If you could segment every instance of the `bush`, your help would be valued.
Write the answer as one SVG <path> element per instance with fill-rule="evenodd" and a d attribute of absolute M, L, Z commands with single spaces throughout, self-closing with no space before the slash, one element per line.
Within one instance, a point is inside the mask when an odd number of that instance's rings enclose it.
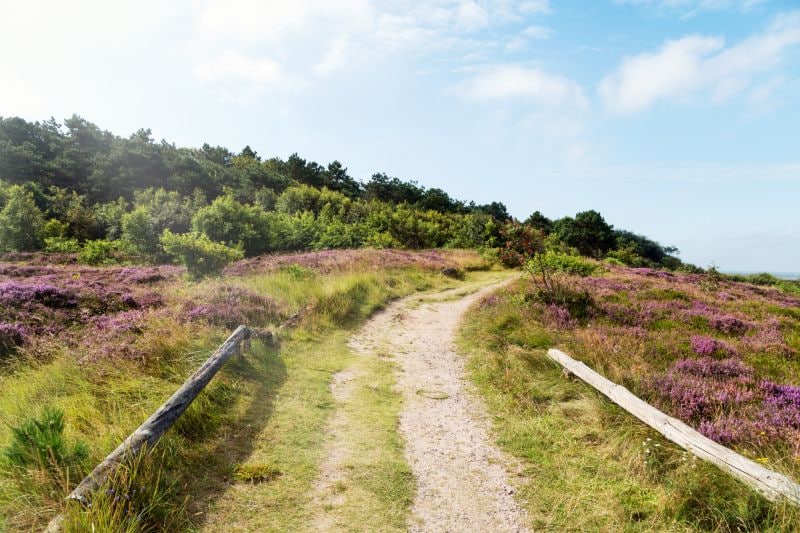
<path fill-rule="evenodd" d="M 119 250 L 118 242 L 105 240 L 93 240 L 86 242 L 80 251 L 78 257 L 79 262 L 91 265 L 108 265 L 118 263 L 115 255 Z"/>
<path fill-rule="evenodd" d="M 537 254 L 542 252 L 544 248 L 544 235 L 542 231 L 516 222 L 508 222 L 501 230 L 501 237 L 505 242 L 505 246 L 499 250 L 500 259 L 504 266 L 511 267 L 523 266 Z"/>
<path fill-rule="evenodd" d="M 616 260 L 617 264 L 634 267 L 652 267 L 654 263 L 637 254 L 636 249 L 630 246 L 610 251 L 606 256 L 606 261 L 612 260 Z"/>
<path fill-rule="evenodd" d="M 574 256 L 548 251 L 542 255 L 542 261 L 545 267 L 552 272 L 561 272 L 581 276 L 589 276 L 597 273 L 603 268 L 596 263 L 578 256 Z"/>
<path fill-rule="evenodd" d="M 141 206 L 122 216 L 121 221 L 122 237 L 129 247 L 136 253 L 146 257 L 153 258 L 157 256 L 160 251 L 159 242 L 159 234 L 152 221 L 149 210 Z"/>
<path fill-rule="evenodd" d="M 81 246 L 78 240 L 73 238 L 57 237 L 48 237 L 44 239 L 45 246 L 44 251 L 51 253 L 76 253 L 81 250 Z"/>
<path fill-rule="evenodd" d="M 269 250 L 272 243 L 268 221 L 264 210 L 255 206 L 244 205 L 230 196 L 221 196 L 208 205 L 198 210 L 192 220 L 192 227 L 195 233 L 207 235 L 213 241 L 231 244 L 241 243 L 244 250 L 248 256 L 255 256 Z"/>
<path fill-rule="evenodd" d="M 588 292 L 581 290 L 575 290 L 559 285 L 555 285 L 552 289 L 538 288 L 534 294 L 537 300 L 546 305 L 565 310 L 568 312 L 570 318 L 580 320 L 586 320 L 592 316 L 595 306 L 594 300 Z"/>
<path fill-rule="evenodd" d="M 244 254 L 241 247 L 232 247 L 219 243 L 214 242 L 204 234 L 200 233 L 175 234 L 166 229 L 160 239 L 162 246 L 167 253 L 179 259 L 187 268 L 189 275 L 194 278 L 199 278 L 211 275 L 218 275 L 223 268 L 232 262 L 243 258 Z"/>
<path fill-rule="evenodd" d="M 62 467 L 73 467 L 82 465 L 88 457 L 88 450 L 85 443 L 79 442 L 69 445 L 63 436 L 64 428 L 64 415 L 62 410 L 46 407 L 41 417 L 27 419 L 18 426 L 12 428 L 12 440 L 9 446 L 5 449 L 4 454 L 10 465 L 17 468 L 41 468 L 53 472 Z"/>
<path fill-rule="evenodd" d="M 20 186 L 16 185 L 9 188 L 7 192 L 7 200 L 4 207 L 0 212 L 0 251 L 34 251 L 40 248 L 40 233 L 44 224 L 42 213 L 36 205 L 32 193 Z"/>

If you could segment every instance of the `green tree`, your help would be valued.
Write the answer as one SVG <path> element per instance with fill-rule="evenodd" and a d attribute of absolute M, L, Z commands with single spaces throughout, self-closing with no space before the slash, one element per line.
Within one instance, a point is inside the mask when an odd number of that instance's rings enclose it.
<path fill-rule="evenodd" d="M 44 223 L 44 218 L 42 212 L 37 206 L 31 193 L 20 186 L 16 185 L 9 188 L 7 192 L 7 199 L 5 205 L 0 213 L 0 251 L 35 251 L 41 247 L 40 233 Z"/>
<path fill-rule="evenodd" d="M 160 235 L 156 230 L 151 217 L 150 211 L 144 206 L 138 206 L 129 213 L 125 214 L 121 220 L 122 234 L 122 239 L 129 246 L 131 250 L 144 257 L 155 259 L 161 250 L 160 245 Z"/>
<path fill-rule="evenodd" d="M 192 227 L 195 233 L 202 233 L 208 236 L 211 240 L 232 245 L 239 243 L 243 246 L 245 253 L 249 256 L 257 255 L 271 249 L 271 244 L 269 223 L 264 211 L 258 207 L 242 204 L 230 196 L 221 196 L 208 205 L 198 210 L 192 220 Z"/>
<path fill-rule="evenodd" d="M 533 213 L 526 219 L 524 223 L 532 227 L 540 230 L 546 235 L 550 233 L 552 229 L 553 225 L 553 221 L 545 216 L 538 210 Z"/>
<path fill-rule="evenodd" d="M 493 217 L 497 221 L 503 224 L 507 222 L 512 218 L 504 204 L 500 202 L 492 202 L 489 204 L 474 206 L 473 209 L 479 212 L 485 213 Z"/>
<path fill-rule="evenodd" d="M 553 232 L 567 245 L 575 248 L 584 256 L 599 258 L 614 247 L 616 243 L 612 226 L 607 223 L 599 212 L 593 210 L 577 213 L 575 218 L 567 217 L 557 220 L 553 226 Z"/>

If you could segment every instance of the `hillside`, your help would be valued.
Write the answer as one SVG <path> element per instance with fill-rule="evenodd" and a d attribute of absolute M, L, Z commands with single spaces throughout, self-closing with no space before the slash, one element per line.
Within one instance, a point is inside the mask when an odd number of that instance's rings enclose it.
<path fill-rule="evenodd" d="M 44 252 L 76 254 L 77 260 L 86 264 L 196 262 L 196 257 L 206 257 L 211 272 L 242 256 L 251 257 L 270 252 L 346 248 L 493 248 L 502 244 L 504 227 L 513 219 L 502 202 L 494 201 L 480 204 L 453 199 L 447 192 L 376 172 L 363 183 L 351 176 L 338 160 L 324 166 L 293 154 L 286 160 L 276 157 L 264 159 L 248 147 L 237 153 L 222 147 L 180 148 L 166 141 L 155 142 L 148 130 L 141 130 L 126 138 L 116 136 L 75 115 L 61 123 L 52 120 L 32 123 L 19 118 L 0 118 L 0 252 Z M 682 267 L 673 250 L 632 232 L 613 228 L 594 210 L 552 220 L 537 212 L 526 219 L 527 226 L 551 235 L 552 243 L 562 243 L 575 253 L 595 257 L 609 256 L 636 266 Z"/>

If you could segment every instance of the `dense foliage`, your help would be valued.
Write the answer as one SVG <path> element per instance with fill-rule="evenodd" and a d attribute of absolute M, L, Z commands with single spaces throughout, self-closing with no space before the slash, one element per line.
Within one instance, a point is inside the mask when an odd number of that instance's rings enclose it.
<path fill-rule="evenodd" d="M 140 130 L 126 138 L 116 136 L 75 115 L 64 121 L 29 122 L 19 118 L 0 118 L 0 252 L 33 252 L 77 253 L 81 263 L 106 264 L 123 259 L 161 263 L 181 258 L 164 247 L 163 233 L 204 236 L 215 243 L 242 250 L 248 258 L 268 252 L 344 248 L 466 248 L 499 247 L 536 229 L 537 241 L 545 237 L 561 251 L 598 258 L 605 257 L 630 265 L 679 267 L 680 261 L 669 255 L 675 251 L 634 233 L 614 229 L 594 210 L 552 221 L 537 211 L 522 226 L 515 222 L 505 231 L 511 238 L 500 237 L 504 226 L 513 221 L 504 204 L 495 201 L 482 206 L 453 199 L 447 192 L 376 172 L 365 184 L 353 178 L 338 160 L 324 166 L 293 154 L 286 160 L 276 157 L 263 159 L 248 146 L 238 153 L 205 143 L 201 148 L 180 148 L 165 141 L 156 142 L 149 130 Z M 527 245 L 514 242 L 504 252 L 509 263 L 525 262 L 513 256 Z"/>

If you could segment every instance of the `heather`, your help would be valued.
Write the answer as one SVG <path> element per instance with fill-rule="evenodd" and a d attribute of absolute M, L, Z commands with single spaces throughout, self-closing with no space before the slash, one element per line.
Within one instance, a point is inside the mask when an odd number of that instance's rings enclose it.
<path fill-rule="evenodd" d="M 639 422 L 584 383 L 566 374 L 546 356 L 546 349 L 557 346 L 674 417 L 679 418 L 703 434 L 768 467 L 800 481 L 800 362 L 800 299 L 780 288 L 721 278 L 708 273 L 667 271 L 595 261 L 595 273 L 583 275 L 551 270 L 544 279 L 535 259 L 519 282 L 482 300 L 465 321 L 460 338 L 472 379 L 491 407 L 498 443 L 518 461 L 526 479 L 520 491 L 536 526 L 541 530 L 646 531 L 794 531 L 799 523 L 797 510 L 786 503 L 772 504 L 722 471 L 689 454 Z"/>
<path fill-rule="evenodd" d="M 605 263 L 602 273 L 586 276 L 559 274 L 557 283 L 564 294 L 580 294 L 588 302 L 579 314 L 568 305 L 548 300 L 536 275 L 524 281 L 525 307 L 532 318 L 552 332 L 555 343 L 618 383 L 623 383 L 645 399 L 686 422 L 709 437 L 778 468 L 792 470 L 796 461 L 800 461 L 800 406 L 793 402 L 800 383 L 800 313 L 800 299 L 777 288 L 714 277 L 714 272 L 698 273 L 660 271 L 647 268 L 631 268 Z"/>
<path fill-rule="evenodd" d="M 267 423 L 278 390 L 287 390 L 287 399 L 309 398 L 296 406 L 291 402 L 269 442 L 289 440 L 277 448 L 293 452 L 278 461 L 284 474 L 271 482 L 280 495 L 276 515 L 291 517 L 299 502 L 295 494 L 306 494 L 315 459 L 313 446 L 298 456 L 296 440 L 309 441 L 321 434 L 330 406 L 326 401 L 330 373 L 350 354 L 343 345 L 349 330 L 388 299 L 420 289 L 458 284 L 441 274 L 442 269 L 475 270 L 489 267 L 475 252 L 462 251 L 355 250 L 271 256 L 231 265 L 231 275 L 191 282 L 180 267 L 169 266 L 87 266 L 73 263 L 45 264 L 33 255 L 26 261 L 0 264 L 0 505 L 0 529 L 38 529 L 63 507 L 63 498 L 81 477 L 159 406 L 236 326 L 243 323 L 257 329 L 271 329 L 300 313 L 294 327 L 284 330 L 280 345 L 254 343 L 254 353 L 245 360 L 232 361 L 197 400 L 151 456 L 140 459 L 137 482 L 153 482 L 152 490 L 137 492 L 134 500 L 98 499 L 97 508 L 68 518 L 73 524 L 107 524 L 110 530 L 192 528 L 203 522 L 203 512 L 228 488 L 232 468 L 250 455 L 258 426 Z M 52 420 L 37 449 L 75 458 L 80 449 L 80 460 L 26 462 L 13 467 L 3 449 L 19 458 L 28 444 L 14 439 L 14 428 L 30 434 L 44 420 Z M 107 488 L 132 497 L 132 479 L 123 476 Z M 305 423 L 290 431 L 298 415 Z"/>

